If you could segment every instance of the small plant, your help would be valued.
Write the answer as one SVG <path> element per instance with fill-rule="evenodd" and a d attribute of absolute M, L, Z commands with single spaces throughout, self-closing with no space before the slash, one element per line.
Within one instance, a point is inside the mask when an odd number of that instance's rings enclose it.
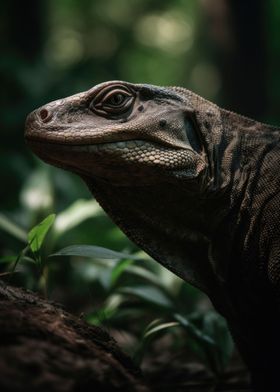
<path fill-rule="evenodd" d="M 23 261 L 34 263 L 37 267 L 40 276 L 39 283 L 46 295 L 47 281 L 47 268 L 46 263 L 42 260 L 41 253 L 41 248 L 44 242 L 46 236 L 48 232 L 53 224 L 55 220 L 55 214 L 51 214 L 38 224 L 35 226 L 26 234 L 20 229 L 2 215 L 1 216 L 1 226 L 12 234 L 18 236 L 18 233 L 22 233 L 21 237 L 26 240 L 27 244 L 14 259 L 10 258 L 9 261 L 14 262 L 11 265 L 11 271 L 6 272 L 6 274 L 14 274 L 19 263 Z"/>
<path fill-rule="evenodd" d="M 88 202 L 80 202 L 73 205 L 57 216 L 50 214 L 27 233 L 4 216 L 0 214 L 0 228 L 21 241 L 25 241 L 25 245 L 18 255 L 5 257 L 0 260 L 7 266 L 2 275 L 19 273 L 25 276 L 27 285 L 30 280 L 38 283 L 32 286 L 47 296 L 49 283 L 56 284 L 48 277 L 53 265 L 58 269 L 61 264 L 53 260 L 66 259 L 71 278 L 79 279 L 81 284 L 87 285 L 96 296 L 95 300 L 83 316 L 88 323 L 103 326 L 112 330 L 125 331 L 133 337 L 135 344 L 127 350 L 140 365 L 156 340 L 164 334 L 173 334 L 175 340 L 179 338 L 182 347 L 187 343 L 188 347 L 211 372 L 218 378 L 224 373 L 230 359 L 233 349 L 233 344 L 224 319 L 213 311 L 203 312 L 196 312 L 195 307 L 200 295 L 197 291 L 152 261 L 147 255 L 140 251 L 134 253 L 114 251 L 108 248 L 90 245 L 73 245 L 54 251 L 61 236 L 67 229 L 62 221 L 67 222 L 69 230 L 83 221 L 81 214 L 77 214 L 77 210 L 84 211 L 84 217 L 87 217 Z M 31 264 L 36 266 L 35 270 L 19 267 Z"/>

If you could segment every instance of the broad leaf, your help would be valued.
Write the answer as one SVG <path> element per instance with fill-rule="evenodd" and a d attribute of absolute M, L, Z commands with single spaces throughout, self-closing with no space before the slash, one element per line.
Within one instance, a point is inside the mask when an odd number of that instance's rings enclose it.
<path fill-rule="evenodd" d="M 124 259 L 139 260 L 139 257 L 126 253 L 118 252 L 105 248 L 96 246 L 88 245 L 73 245 L 62 249 L 59 251 L 49 256 L 49 257 L 60 256 L 76 256 L 93 258 L 98 259 L 112 259 L 119 260 Z"/>
<path fill-rule="evenodd" d="M 39 251 L 42 245 L 46 235 L 54 222 L 55 218 L 55 214 L 52 214 L 47 217 L 41 222 L 39 224 L 32 228 L 28 234 L 28 239 L 31 250 L 35 253 Z"/>

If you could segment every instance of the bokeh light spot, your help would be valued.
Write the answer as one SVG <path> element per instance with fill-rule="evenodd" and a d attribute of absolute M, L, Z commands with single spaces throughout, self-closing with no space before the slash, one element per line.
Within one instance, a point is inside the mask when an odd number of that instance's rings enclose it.
<path fill-rule="evenodd" d="M 183 17 L 176 13 L 172 13 L 157 14 L 152 14 L 146 15 L 142 18 L 139 21 L 135 28 L 135 32 L 137 40 L 144 45 L 151 46 L 170 53 L 179 54 L 185 52 L 191 48 L 193 41 L 193 27 L 190 21 L 185 16 Z"/>

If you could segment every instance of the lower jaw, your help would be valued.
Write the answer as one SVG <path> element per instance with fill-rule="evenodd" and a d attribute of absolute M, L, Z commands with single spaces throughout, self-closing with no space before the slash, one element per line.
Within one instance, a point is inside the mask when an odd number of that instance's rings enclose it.
<path fill-rule="evenodd" d="M 139 140 L 132 141 L 100 144 L 92 145 L 62 145 L 29 141 L 30 146 L 34 153 L 46 162 L 58 167 L 74 172 L 81 176 L 88 176 L 101 178 L 112 183 L 123 183 L 127 184 L 138 181 L 148 183 L 158 181 L 172 177 L 176 178 L 193 178 L 197 177 L 197 173 L 195 161 L 195 153 L 190 149 L 173 149 L 164 147 L 157 144 Z"/>

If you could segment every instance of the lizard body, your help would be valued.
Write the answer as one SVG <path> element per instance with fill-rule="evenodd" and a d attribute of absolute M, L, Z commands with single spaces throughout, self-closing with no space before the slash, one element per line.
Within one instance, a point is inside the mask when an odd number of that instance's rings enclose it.
<path fill-rule="evenodd" d="M 88 91 L 50 103 L 29 114 L 26 125 L 26 139 L 35 153 L 47 162 L 80 175 L 104 209 L 119 227 L 139 246 L 154 258 L 179 276 L 202 290 L 208 295 L 219 312 L 226 318 L 239 349 L 252 372 L 256 390 L 271 381 L 279 366 L 273 362 L 273 357 L 280 349 L 279 282 L 280 278 L 279 209 L 280 196 L 279 155 L 280 129 L 258 122 L 225 110 L 185 89 L 177 87 L 161 87 L 114 81 L 98 85 Z"/>

